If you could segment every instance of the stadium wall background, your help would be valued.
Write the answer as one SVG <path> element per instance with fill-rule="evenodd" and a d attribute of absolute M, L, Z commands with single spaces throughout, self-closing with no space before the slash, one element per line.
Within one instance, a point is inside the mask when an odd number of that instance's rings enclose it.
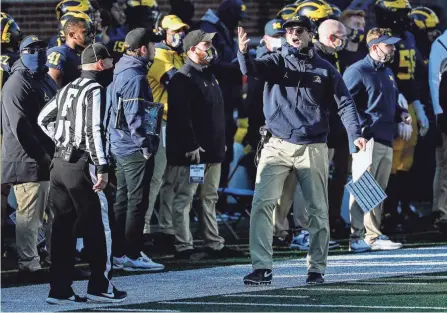
<path fill-rule="evenodd" d="M 56 34 L 57 24 L 55 17 L 55 6 L 58 0 L 3 0 L 1 4 L 1 10 L 11 15 L 17 22 L 25 34 L 35 34 L 40 36 L 44 39 L 48 39 Z M 289 0 L 271 0 L 267 1 L 259 0 L 244 0 L 247 6 L 248 14 L 252 19 L 244 23 L 249 35 L 254 36 L 261 36 L 265 23 L 275 15 L 283 5 L 294 2 Z M 195 4 L 195 20 L 199 20 L 208 8 L 215 9 L 222 0 L 192 0 Z M 443 25 L 445 25 L 447 9 L 447 0 L 409 0 L 415 5 L 424 5 L 435 6 L 443 10 Z M 162 12 L 168 13 L 170 9 L 170 5 L 169 0 L 157 0 Z"/>

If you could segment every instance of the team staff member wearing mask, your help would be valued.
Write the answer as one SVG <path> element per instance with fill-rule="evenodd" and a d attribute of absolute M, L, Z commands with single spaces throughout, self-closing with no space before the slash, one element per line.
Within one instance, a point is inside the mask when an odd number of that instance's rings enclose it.
<path fill-rule="evenodd" d="M 215 33 L 207 33 L 201 30 L 197 30 L 189 33 L 184 40 L 183 47 L 188 56 L 186 63 L 173 77 L 168 87 L 168 102 L 169 108 L 167 126 L 167 168 L 165 174 L 165 184 L 169 184 L 174 193 L 172 201 L 172 217 L 176 240 L 175 245 L 177 258 L 188 259 L 197 254 L 193 244 L 193 239 L 189 224 L 190 219 L 189 214 L 194 194 L 197 192 L 201 209 L 202 235 L 207 252 L 212 257 L 228 257 L 241 255 L 235 251 L 224 247 L 224 239 L 219 235 L 215 207 L 218 197 L 217 191 L 221 173 L 221 164 L 224 160 L 225 154 L 225 119 L 223 94 L 210 66 L 211 61 L 218 55 L 212 44 Z M 205 168 L 202 186 L 190 179 L 190 164 L 203 164 Z"/>
<path fill-rule="evenodd" d="M 323 276 L 326 268 L 329 239 L 328 204 L 327 195 L 328 167 L 328 149 L 326 143 L 329 130 L 328 111 L 338 111 L 348 132 L 351 151 L 355 152 L 357 147 L 363 149 L 367 141 L 361 137 L 360 127 L 355 106 L 340 75 L 334 67 L 319 57 L 309 45 L 312 37 L 313 25 L 307 17 L 295 16 L 283 24 L 286 31 L 287 44 L 283 46 L 281 51 L 253 61 L 248 52 L 247 34 L 239 27 L 239 47 L 238 58 L 242 74 L 257 77 L 266 81 L 264 92 L 264 111 L 266 119 L 266 126 L 273 135 L 262 151 L 257 174 L 250 228 L 250 251 L 254 271 L 243 278 L 246 285 L 271 284 L 273 259 L 272 261 L 273 210 L 277 201 L 281 195 L 283 184 L 291 171 L 295 173 L 303 192 L 303 196 L 308 206 L 310 241 L 308 260 L 308 276 L 306 282 L 310 284 L 320 284 L 325 282 Z"/>
<path fill-rule="evenodd" d="M 154 63 L 151 67 L 148 74 L 148 78 L 155 102 L 163 103 L 164 107 L 163 121 L 162 128 L 166 128 L 166 124 L 168 105 L 168 96 L 167 89 L 173 76 L 185 63 L 186 56 L 183 52 L 183 41 L 186 32 L 190 27 L 184 23 L 176 15 L 168 15 L 163 18 L 161 22 L 161 33 L 164 34 L 164 40 L 155 45 L 155 54 Z M 161 234 L 161 237 L 157 237 L 156 243 L 158 247 L 163 248 L 173 247 L 173 238 L 174 233 L 172 223 L 172 190 L 166 186 L 160 190 L 162 184 L 162 180 L 166 165 L 166 154 L 165 135 L 162 130 L 159 147 L 155 156 L 155 162 L 154 171 L 151 182 L 149 200 L 149 207 L 145 219 L 145 233 L 150 233 L 150 222 L 153 212 L 156 199 L 159 192 L 160 191 L 160 209 L 158 217 Z"/>
<path fill-rule="evenodd" d="M 346 69 L 351 65 L 362 59 L 366 56 L 368 52 L 364 43 L 365 37 L 365 26 L 366 22 L 365 19 L 366 13 L 361 10 L 344 10 L 340 18 L 340 22 L 344 25 L 347 31 L 347 42 L 346 47 L 342 51 L 338 52 L 338 55 L 340 67 L 340 72 L 343 74 Z"/>
<path fill-rule="evenodd" d="M 76 240 L 72 227 L 77 223 L 84 237 L 85 248 L 91 271 L 87 291 L 87 299 L 102 302 L 121 302 L 127 297 L 127 293 L 116 289 L 110 282 L 111 270 L 112 240 L 107 199 L 103 191 L 108 181 L 108 168 L 106 132 L 104 125 L 106 96 L 105 88 L 112 79 L 113 60 L 103 44 L 95 43 L 86 47 L 81 57 L 82 63 L 81 77 L 68 84 L 44 107 L 39 115 L 39 125 L 46 134 L 56 142 L 56 151 L 52 164 L 49 195 L 48 200 L 55 215 L 53 226 L 50 275 L 50 292 L 46 301 L 50 304 L 60 304 L 72 302 L 86 302 L 85 298 L 76 295 L 71 286 L 73 281 L 71 275 L 75 259 L 74 251 Z M 54 122 L 55 128 L 47 127 Z"/>
<path fill-rule="evenodd" d="M 45 205 L 45 200 L 49 184 L 49 168 L 54 149 L 54 142 L 46 136 L 38 126 L 37 119 L 39 112 L 50 99 L 56 94 L 57 88 L 55 83 L 47 73 L 48 69 L 45 65 L 46 60 L 47 44 L 36 36 L 32 35 L 25 38 L 20 46 L 20 58 L 12 68 L 12 74 L 6 82 L 2 91 L 2 131 L 3 135 L 2 150 L 2 183 L 14 184 L 14 190 L 18 205 L 16 219 L 16 240 L 19 271 L 35 272 L 41 268 L 39 255 L 37 249 L 37 236 L 43 220 Z"/>
<path fill-rule="evenodd" d="M 339 117 L 336 113 L 330 114 L 330 131 L 328 137 L 329 158 L 334 164 L 334 169 L 333 174 L 329 182 L 329 188 L 328 192 L 329 200 L 329 216 L 331 232 L 339 236 L 348 234 L 343 234 L 345 227 L 345 223 L 341 216 L 341 204 L 334 199 L 340 198 L 340 202 L 342 198 L 349 171 L 348 165 L 349 159 L 349 144 L 347 135 Z M 318 28 L 319 37 L 315 44 L 316 51 L 318 55 L 330 63 L 340 72 L 340 64 L 338 55 L 345 47 L 347 40 L 347 31 L 343 24 L 333 19 L 329 19 L 322 22 Z"/>
<path fill-rule="evenodd" d="M 395 48 L 394 44 L 398 43 L 401 39 L 393 36 L 390 29 L 375 28 L 368 31 L 367 42 L 370 52 L 364 59 L 356 63 L 347 69 L 343 77 L 350 92 L 357 106 L 363 129 L 363 134 L 367 139 L 374 138 L 372 161 L 369 171 L 384 191 L 386 188 L 391 171 L 393 155 L 393 143 L 397 126 L 399 122 L 399 137 L 408 139 L 411 134 L 411 118 L 408 111 L 398 106 L 398 93 L 397 85 L 394 75 L 388 65 L 393 58 Z M 361 252 L 372 250 L 390 250 L 402 248 L 402 244 L 393 242 L 381 232 L 382 214 L 382 204 L 365 214 L 351 194 L 350 202 L 351 232 L 350 251 Z M 354 153 L 353 158 L 353 169 L 357 165 Z"/>

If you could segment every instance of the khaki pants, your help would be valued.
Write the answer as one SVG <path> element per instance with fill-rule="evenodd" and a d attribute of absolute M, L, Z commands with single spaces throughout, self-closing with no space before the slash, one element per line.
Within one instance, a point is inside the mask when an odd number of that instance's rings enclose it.
<path fill-rule="evenodd" d="M 290 227 L 287 217 L 291 206 L 293 210 L 294 224 L 307 230 L 308 224 L 308 215 L 306 206 L 300 185 L 297 182 L 296 172 L 291 172 L 284 183 L 283 192 L 274 209 L 274 236 L 279 237 L 284 237 L 288 235 Z"/>
<path fill-rule="evenodd" d="M 172 166 L 168 165 L 166 171 L 164 178 L 167 184 L 175 191 L 172 198 L 172 219 L 176 241 L 175 245 L 176 251 L 181 251 L 193 249 L 193 238 L 190 229 L 190 219 L 189 214 L 194 195 L 197 191 L 200 206 L 199 211 L 199 218 L 201 225 L 201 230 L 205 246 L 218 251 L 224 247 L 224 239 L 219 235 L 215 208 L 218 198 L 217 190 L 219 185 L 221 168 L 221 164 L 208 164 L 205 171 L 204 184 L 200 185 L 196 183 L 189 183 L 189 174 L 190 176 L 189 166 Z"/>
<path fill-rule="evenodd" d="M 447 135 L 442 133 L 442 146 L 436 148 L 436 170 L 434 182 L 434 190 L 433 211 L 435 212 L 439 211 L 441 214 L 441 219 L 447 220 Z"/>
<path fill-rule="evenodd" d="M 144 233 L 152 233 L 157 231 L 150 223 L 154 210 L 154 206 L 158 195 L 160 191 L 160 206 L 158 218 L 159 226 L 158 230 L 166 234 L 174 234 L 172 223 L 172 205 L 171 203 L 173 195 L 173 190 L 167 185 L 163 184 L 163 178 L 166 168 L 167 163 L 166 154 L 166 148 L 163 144 L 164 138 L 164 133 L 161 131 L 159 147 L 154 160 L 154 170 L 150 185 L 149 204 L 145 217 L 145 224 Z M 164 121 L 161 128 L 166 127 L 166 123 Z"/>
<path fill-rule="evenodd" d="M 366 214 L 364 212 L 357 203 L 351 194 L 350 199 L 351 236 L 352 240 L 364 239 L 369 244 L 382 234 L 380 230 L 383 211 L 383 203 L 376 207 Z M 384 191 L 386 189 L 391 171 L 393 158 L 393 149 L 377 142 L 375 142 L 373 147 L 372 162 L 369 171 Z M 356 154 L 353 154 L 353 162 L 352 166 L 356 167 Z"/>
<path fill-rule="evenodd" d="M 328 176 L 328 150 L 326 144 L 322 143 L 305 145 L 296 145 L 277 138 L 271 138 L 262 150 L 260 162 L 258 166 L 251 218 L 250 231 L 250 252 L 254 269 L 271 269 L 273 264 L 272 256 L 273 252 L 272 246 L 273 224 L 273 211 L 278 200 L 282 196 L 284 183 L 292 170 L 295 174 L 302 190 L 304 199 L 306 203 L 309 217 L 308 228 L 310 235 L 310 250 L 307 258 L 308 272 L 324 273 L 327 265 L 327 259 L 329 236 L 327 186 Z"/>
<path fill-rule="evenodd" d="M 297 187 L 297 180 L 295 172 L 291 172 L 288 176 L 284 183 L 282 194 L 278 200 L 276 205 L 274 209 L 273 219 L 274 229 L 274 236 L 279 237 L 284 237 L 288 235 L 289 225 L 287 216 L 293 203 L 294 194 Z"/>
<path fill-rule="evenodd" d="M 293 213 L 295 225 L 300 226 L 305 229 L 307 229 L 308 221 L 308 216 L 306 206 L 303 199 L 301 188 L 297 182 L 296 175 L 292 172 L 287 178 L 284 184 L 283 192 L 274 210 L 274 236 L 279 237 L 284 237 L 288 234 L 289 224 L 287 217 L 290 208 L 293 204 Z M 335 153 L 335 148 L 328 148 L 328 161 L 331 162 Z"/>
<path fill-rule="evenodd" d="M 16 213 L 16 239 L 18 258 L 18 265 L 20 270 L 29 271 L 35 271 L 41 268 L 40 263 L 40 258 L 37 249 L 37 243 L 38 233 L 43 224 L 43 220 L 49 188 L 49 182 L 34 182 L 30 183 L 25 183 L 14 185 L 14 190 L 18 205 Z M 46 235 L 49 236 L 48 228 L 51 227 L 52 214 L 48 214 L 49 221 L 46 226 Z M 48 243 L 51 241 L 50 238 L 46 238 Z"/>

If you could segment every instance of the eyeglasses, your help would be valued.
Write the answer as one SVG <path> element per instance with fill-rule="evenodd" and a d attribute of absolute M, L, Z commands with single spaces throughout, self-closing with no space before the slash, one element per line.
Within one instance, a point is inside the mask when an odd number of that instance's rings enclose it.
<path fill-rule="evenodd" d="M 339 39 L 342 43 L 343 44 L 347 41 L 347 37 L 340 37 L 334 34 L 331 35 L 337 39 Z"/>
<path fill-rule="evenodd" d="M 30 54 L 34 54 L 40 52 L 44 52 L 48 49 L 45 47 L 37 47 L 35 48 L 26 48 L 20 53 Z"/>
<path fill-rule="evenodd" d="M 287 34 L 296 34 L 300 35 L 304 33 L 304 32 L 308 32 L 308 29 L 304 27 L 298 26 L 294 26 L 296 27 L 289 27 L 285 28 Z"/>

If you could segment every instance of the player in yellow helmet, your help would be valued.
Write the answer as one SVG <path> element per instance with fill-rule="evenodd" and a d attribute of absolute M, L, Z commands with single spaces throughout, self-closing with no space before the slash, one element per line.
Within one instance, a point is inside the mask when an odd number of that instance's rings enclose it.
<path fill-rule="evenodd" d="M 415 37 L 418 49 L 422 53 L 423 59 L 428 61 L 430 50 L 431 45 L 434 41 L 441 33 L 438 28 L 440 23 L 440 21 L 436 13 L 430 8 L 421 6 L 415 8 L 410 11 L 409 15 L 411 23 L 410 29 Z"/>

